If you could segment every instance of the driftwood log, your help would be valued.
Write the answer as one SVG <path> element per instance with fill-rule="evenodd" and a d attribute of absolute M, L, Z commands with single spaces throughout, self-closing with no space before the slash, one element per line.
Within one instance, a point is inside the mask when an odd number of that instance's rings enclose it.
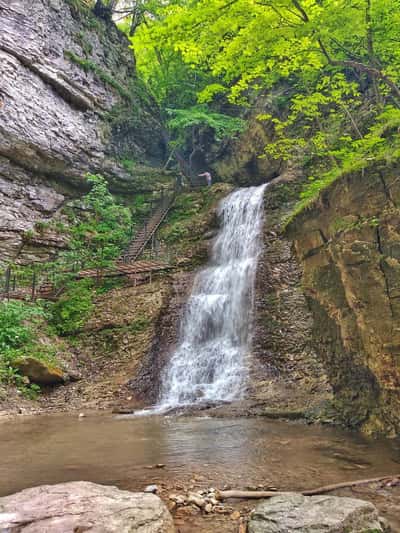
<path fill-rule="evenodd" d="M 391 486 L 400 482 L 400 474 L 398 475 L 388 476 L 345 482 L 323 486 L 313 489 L 301 491 L 301 494 L 307 496 L 323 494 L 339 489 L 379 482 L 384 482 Z M 253 491 L 231 490 L 224 491 L 216 491 L 216 498 L 222 501 L 231 498 L 254 499 L 262 499 L 284 494 L 282 491 Z M 292 491 L 284 491 L 288 493 Z"/>

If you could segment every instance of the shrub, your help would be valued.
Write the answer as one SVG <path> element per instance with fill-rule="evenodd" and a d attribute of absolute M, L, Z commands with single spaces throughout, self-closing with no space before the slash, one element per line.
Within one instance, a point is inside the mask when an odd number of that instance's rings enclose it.
<path fill-rule="evenodd" d="M 51 322 L 54 326 L 57 332 L 62 335 L 66 335 L 71 334 L 81 329 L 93 308 L 93 297 L 94 293 L 92 289 L 92 282 L 89 280 L 84 280 L 71 283 L 67 289 L 57 302 L 53 305 Z"/>
<path fill-rule="evenodd" d="M 29 319 L 33 320 L 44 316 L 44 312 L 38 305 L 32 305 L 18 301 L 0 302 L 0 354 L 14 348 L 18 348 L 31 340 L 33 335 L 32 329 L 24 322 Z"/>
<path fill-rule="evenodd" d="M 0 302 L 0 383 L 15 384 L 24 396 L 30 399 L 36 399 L 41 387 L 34 384 L 29 384 L 19 373 L 14 365 L 16 360 L 26 355 L 29 355 L 38 359 L 50 360 L 54 361 L 55 355 L 55 349 L 48 346 L 44 346 L 35 341 L 35 328 L 45 316 L 44 311 L 39 305 L 18 301 Z"/>

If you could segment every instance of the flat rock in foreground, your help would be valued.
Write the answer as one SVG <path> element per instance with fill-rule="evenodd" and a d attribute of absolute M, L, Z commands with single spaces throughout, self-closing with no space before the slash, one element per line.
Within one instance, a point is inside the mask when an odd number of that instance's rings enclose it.
<path fill-rule="evenodd" d="M 88 531 L 95 533 L 175 533 L 172 517 L 160 498 L 152 494 L 136 493 L 119 490 L 118 488 L 80 481 L 53 485 L 48 485 L 27 489 L 15 494 L 0 499 L 0 533 L 74 533 Z"/>
<path fill-rule="evenodd" d="M 308 497 L 295 493 L 286 493 L 272 498 L 259 504 L 253 512 L 249 525 L 249 533 L 373 533 L 389 531 L 383 524 L 374 505 L 368 502 L 351 498 L 321 495 Z"/>

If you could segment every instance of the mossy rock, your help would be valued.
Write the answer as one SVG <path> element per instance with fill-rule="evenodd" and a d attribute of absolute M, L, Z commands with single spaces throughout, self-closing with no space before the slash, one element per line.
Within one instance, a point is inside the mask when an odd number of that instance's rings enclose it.
<path fill-rule="evenodd" d="M 51 365 L 42 360 L 37 359 L 33 357 L 24 357 L 15 361 L 14 365 L 22 375 L 28 377 L 31 382 L 41 385 L 55 385 L 64 383 L 66 377 L 63 371 L 59 368 Z"/>

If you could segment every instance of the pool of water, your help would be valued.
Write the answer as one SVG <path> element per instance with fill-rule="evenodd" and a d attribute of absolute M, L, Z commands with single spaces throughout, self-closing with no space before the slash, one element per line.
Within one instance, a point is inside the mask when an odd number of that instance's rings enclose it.
<path fill-rule="evenodd" d="M 174 484 L 189 484 L 198 481 L 205 486 L 241 488 L 260 485 L 277 487 L 283 490 L 299 490 L 342 481 L 400 473 L 400 442 L 396 440 L 372 440 L 357 434 L 336 429 L 273 421 L 257 418 L 222 419 L 186 417 L 117 417 L 109 415 L 93 415 L 80 419 L 76 416 L 57 415 L 52 416 L 23 417 L 0 422 L 0 495 L 6 495 L 31 486 L 77 480 L 86 480 L 107 484 L 114 484 L 123 489 L 139 490 L 149 483 L 164 483 L 172 488 Z M 164 469 L 150 468 L 157 463 L 165 464 Z"/>

